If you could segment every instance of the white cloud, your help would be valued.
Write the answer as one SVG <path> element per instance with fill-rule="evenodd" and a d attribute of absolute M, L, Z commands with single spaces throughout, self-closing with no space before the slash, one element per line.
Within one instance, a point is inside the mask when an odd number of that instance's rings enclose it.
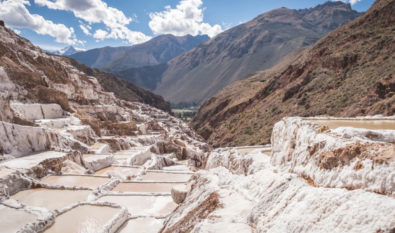
<path fill-rule="evenodd" d="M 100 29 L 96 30 L 96 31 L 93 36 L 94 38 L 99 39 L 101 40 L 106 38 L 108 37 L 108 33 L 106 31 Z"/>
<path fill-rule="evenodd" d="M 151 13 L 149 15 L 151 19 L 149 25 L 152 31 L 156 34 L 171 34 L 181 36 L 188 34 L 195 35 L 202 34 L 206 34 L 212 37 L 223 31 L 221 26 L 217 24 L 212 26 L 212 25 L 203 22 L 203 15 L 202 0 L 181 0 L 175 9 L 170 7 L 171 6 L 166 6 L 164 11 Z"/>
<path fill-rule="evenodd" d="M 341 1 L 347 3 L 351 3 L 349 4 L 353 5 L 361 1 L 362 0 L 334 0 L 337 1 Z"/>
<path fill-rule="evenodd" d="M 37 44 L 37 46 L 38 46 L 42 49 L 48 51 L 57 51 L 62 49 L 64 47 L 60 46 L 59 46 L 51 44 Z"/>
<path fill-rule="evenodd" d="M 84 32 L 83 33 L 89 36 L 92 35 L 90 31 L 92 29 L 90 25 L 85 25 L 83 22 L 79 21 L 80 25 L 80 29 Z"/>
<path fill-rule="evenodd" d="M 35 3 L 42 6 L 47 6 L 49 9 L 71 11 L 77 17 L 91 24 L 96 23 L 103 23 L 106 27 L 106 31 L 100 29 L 93 33 L 93 37 L 97 39 L 103 39 L 107 38 L 127 40 L 131 44 L 143 43 L 151 38 L 140 32 L 132 31 L 127 28 L 127 26 L 133 19 L 125 16 L 123 12 L 115 8 L 109 6 L 101 0 L 34 0 Z M 90 31 L 86 31 L 80 26 L 84 33 Z"/>
<path fill-rule="evenodd" d="M 12 29 L 16 34 L 20 35 L 21 33 L 21 31 L 17 29 Z"/>
<path fill-rule="evenodd" d="M 56 24 L 49 20 L 44 19 L 41 15 L 35 14 L 31 14 L 26 7 L 26 5 L 30 5 L 29 1 L 25 0 L 7 0 L 3 1 L 0 1 L 0 17 L 4 20 L 6 24 L 13 28 L 27 28 L 32 30 L 39 34 L 44 35 L 48 35 L 55 38 L 57 42 L 61 43 L 70 44 L 82 44 L 83 42 L 76 39 L 74 29 L 66 27 L 64 24 Z"/>

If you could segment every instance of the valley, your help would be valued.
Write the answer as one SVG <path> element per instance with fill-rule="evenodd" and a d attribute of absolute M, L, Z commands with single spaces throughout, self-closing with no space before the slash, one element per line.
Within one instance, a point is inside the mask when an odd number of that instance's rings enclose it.
<path fill-rule="evenodd" d="M 221 232 L 238 233 L 250 232 L 309 233 L 350 232 L 395 233 L 395 94 L 394 62 L 395 45 L 395 0 L 377 0 L 366 13 L 359 13 L 343 2 L 328 2 L 312 8 L 296 10 L 281 8 L 270 11 L 210 38 L 204 35 L 190 36 L 160 35 L 140 44 L 122 47 L 107 47 L 79 52 L 72 46 L 56 54 L 46 52 L 0 21 L 0 231 L 6 233 L 207 233 Z M 181 10 L 187 0 L 175 9 L 165 6 L 168 14 Z M 87 36 L 91 26 L 79 22 Z M 166 16 L 163 12 L 148 15 L 152 18 Z"/>

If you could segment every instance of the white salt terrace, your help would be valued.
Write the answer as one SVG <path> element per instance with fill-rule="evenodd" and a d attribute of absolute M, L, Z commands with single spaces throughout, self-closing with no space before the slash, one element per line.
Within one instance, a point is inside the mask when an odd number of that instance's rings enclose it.
<path fill-rule="evenodd" d="M 98 199 L 98 202 L 109 202 L 118 204 L 127 208 L 129 212 L 132 216 L 149 216 L 162 218 L 168 216 L 177 206 L 177 204 L 173 202 L 171 195 L 154 196 L 140 195 L 142 196 L 136 195 L 108 195 L 102 197 Z"/>
<path fill-rule="evenodd" d="M 150 131 L 151 135 L 141 135 L 134 137 L 135 141 L 144 145 L 132 148 L 127 151 L 120 151 L 114 154 L 109 153 L 110 149 L 108 145 L 103 143 L 95 143 L 88 147 L 88 154 L 82 155 L 82 161 L 85 168 L 95 172 L 95 175 L 49 175 L 38 181 L 44 188 L 33 188 L 17 192 L 9 197 L 13 200 L 24 205 L 24 209 L 14 209 L 0 205 L 0 212 L 2 216 L 7 216 L 7 221 L 1 221 L 0 226 L 1 232 L 14 232 L 35 221 L 38 217 L 25 210 L 32 208 L 41 208 L 40 211 L 53 210 L 61 211 L 53 222 L 44 232 L 97 232 L 112 226 L 109 232 L 115 232 L 119 226 L 123 225 L 118 232 L 125 232 L 131 229 L 135 232 L 147 232 L 147 228 L 154 233 L 162 227 L 163 221 L 178 205 L 174 202 L 171 196 L 171 190 L 173 186 L 187 182 L 192 175 L 186 163 L 168 168 L 182 171 L 145 171 L 140 167 L 113 166 L 113 164 L 121 164 L 136 154 L 149 150 L 150 144 L 161 138 L 161 133 Z M 23 119 L 35 121 L 37 125 L 64 133 L 70 133 L 75 137 L 89 135 L 89 127 L 85 126 L 75 117 L 67 117 L 58 105 L 50 105 L 34 104 L 30 105 L 14 103 L 13 108 Z M 60 163 L 68 158 L 68 153 L 47 151 L 11 160 L 1 163 L 1 176 L 7 178 L 17 170 L 27 172 L 49 163 Z M 129 217 L 123 216 L 122 211 L 119 207 L 103 206 L 109 203 L 124 207 L 129 213 Z M 113 181 L 125 178 L 136 181 L 130 181 L 118 183 Z M 96 191 L 108 193 L 104 195 L 95 193 Z M 97 205 L 93 204 L 96 202 L 103 204 Z"/>
<path fill-rule="evenodd" d="M 327 126 L 331 129 L 335 129 L 337 128 L 344 127 L 361 128 L 375 130 L 395 130 L 395 119 L 369 119 L 359 118 L 361 119 L 355 118 L 304 118 L 307 120 L 312 121 L 318 124 L 322 125 Z"/>
<path fill-rule="evenodd" d="M 155 233 L 159 232 L 163 225 L 163 221 L 164 220 L 155 218 L 147 217 L 143 217 L 141 218 L 137 218 L 131 219 L 124 224 L 119 230 L 118 232 L 121 233 L 142 232 L 147 233 Z"/>
<path fill-rule="evenodd" d="M 58 210 L 66 207 L 77 202 L 81 202 L 86 201 L 91 191 L 87 190 L 71 190 L 49 189 L 40 188 L 36 189 L 32 189 L 26 190 L 20 192 L 10 197 L 19 202 L 29 206 L 40 207 L 45 208 L 51 210 Z"/>
<path fill-rule="evenodd" d="M 11 107 L 15 113 L 16 112 L 21 118 L 28 120 L 52 119 L 61 118 L 64 116 L 64 112 L 62 108 L 57 104 L 40 104 L 36 103 L 32 104 L 27 104 L 16 102 L 11 102 Z"/>
<path fill-rule="evenodd" d="M 112 165 L 114 159 L 113 155 L 109 155 L 99 154 L 98 155 L 92 154 L 85 154 L 84 156 L 83 154 L 83 159 L 85 167 L 94 171 L 96 171 Z"/>
<path fill-rule="evenodd" d="M 119 184 L 112 190 L 114 191 L 132 193 L 170 193 L 173 186 L 175 186 L 183 182 L 174 183 L 176 182 L 167 183 L 159 182 L 123 182 Z"/>
<path fill-rule="evenodd" d="M 46 184 L 52 186 L 75 187 L 83 187 L 93 189 L 98 188 L 98 187 L 107 183 L 111 180 L 110 179 L 102 177 L 87 176 L 71 175 L 64 175 L 62 176 L 48 176 L 41 180 L 41 183 Z"/>
<path fill-rule="evenodd" d="M 27 189 L 14 194 L 10 198 L 29 207 L 63 211 L 55 219 L 54 223 L 45 230 L 45 232 L 84 232 L 88 231 L 93 232 L 101 230 L 106 226 L 113 226 L 112 232 L 156 232 L 163 226 L 163 219 L 170 215 L 178 206 L 173 200 L 170 193 L 173 186 L 185 183 L 191 178 L 192 172 L 182 171 L 184 172 L 151 170 L 144 171 L 139 167 L 116 166 L 112 165 L 96 171 L 95 175 L 50 175 L 39 180 L 46 188 Z M 2 232 L 13 232 L 38 218 L 22 210 L 15 210 L 4 206 L 0 213 L 6 213 L 13 217 L 13 222 L 9 222 Z M 14 160 L 23 161 L 23 166 L 13 160 L 4 163 L 10 167 L 17 168 L 30 168 L 36 166 L 49 157 L 40 154 Z M 111 179 L 118 179 L 117 174 L 139 181 L 130 181 L 118 183 L 108 194 L 96 196 L 92 190 L 104 188 L 110 184 Z M 130 215 L 122 218 L 117 217 L 123 211 L 119 208 L 99 205 L 107 205 L 111 203 L 125 208 Z M 83 155 L 85 163 L 90 159 L 94 162 L 96 158 L 99 162 L 102 155 Z M 46 152 L 51 154 L 50 158 L 64 157 L 64 153 L 58 153 Z M 13 170 L 3 167 L 1 171 L 7 175 Z M 118 154 L 130 155 L 130 151 L 125 151 Z M 181 166 L 187 169 L 186 164 Z M 102 203 L 97 206 L 93 203 Z M 82 204 L 86 202 L 91 204 Z M 114 221 L 119 223 L 110 223 Z M 121 225 L 120 229 L 115 231 Z"/>
<path fill-rule="evenodd" d="M 0 211 L 1 215 L 0 220 L 0 226 L 1 232 L 7 233 L 10 232 L 16 232 L 27 224 L 34 222 L 37 218 L 38 217 L 34 215 L 23 210 L 8 207 L 0 204 Z"/>
<path fill-rule="evenodd" d="M 142 181 L 151 181 L 178 182 L 186 182 L 190 179 L 191 175 L 191 174 L 186 173 L 158 172 L 146 172 L 141 178 Z"/>
<path fill-rule="evenodd" d="M 120 174 L 124 176 L 128 176 L 133 177 L 137 176 L 141 170 L 140 168 L 134 167 L 127 167 L 115 166 L 112 166 L 96 171 L 95 175 L 99 175 L 108 176 L 114 174 Z"/>
<path fill-rule="evenodd" d="M 267 154 L 271 154 L 271 149 L 270 145 L 268 146 L 250 146 L 236 147 L 237 151 L 242 155 L 245 155 L 251 153 L 253 151 L 258 150 L 263 153 Z"/>
<path fill-rule="evenodd" d="M 1 165 L 11 169 L 29 170 L 39 165 L 45 161 L 52 160 L 60 159 L 64 159 L 67 155 L 66 153 L 50 151 L 46 151 L 48 152 L 44 152 L 23 157 L 11 160 L 1 163 L 0 164 Z"/>
<path fill-rule="evenodd" d="M 74 208 L 58 216 L 57 217 L 55 223 L 46 230 L 45 233 L 61 233 L 84 232 L 102 232 L 104 228 L 112 223 L 112 222 L 117 216 L 122 214 L 122 210 L 118 208 L 106 206 L 86 205 L 82 205 Z"/>
<path fill-rule="evenodd" d="M 31 188 L 36 186 L 24 184 L 15 188 L 16 193 L 11 193 L 10 200 L 24 205 L 18 209 L 5 206 L 0 200 L 0 231 L 5 233 L 18 231 L 28 224 L 36 222 L 39 217 L 49 213 L 56 214 L 54 221 L 47 224 L 45 232 L 100 232 L 104 231 L 113 233 L 142 232 L 146 233 L 157 232 L 161 229 L 166 218 L 177 209 L 178 205 L 172 199 L 172 188 L 188 182 L 193 174 L 189 169 L 186 161 L 178 161 L 176 165 L 165 167 L 161 170 L 147 170 L 144 166 L 136 167 L 124 165 L 129 159 L 140 153 L 150 153 L 150 147 L 162 136 L 156 133 L 152 135 L 143 135 L 135 137 L 136 147 L 126 151 L 119 151 L 111 155 L 109 145 L 101 143 L 96 143 L 89 147 L 89 154 L 82 155 L 82 164 L 89 174 L 94 171 L 94 175 L 48 175 L 40 180 L 29 177 L 26 182 L 30 182 L 45 188 Z M 12 107 L 25 119 L 35 120 L 41 126 L 63 130 L 67 129 L 86 130 L 90 127 L 82 127 L 79 121 L 71 117 L 65 118 L 64 112 L 54 105 L 29 105 L 23 106 L 15 102 Z M 68 153 L 49 151 L 11 160 L 0 163 L 0 179 L 9 179 L 4 185 L 11 185 L 14 181 L 8 178 L 17 171 L 28 172 L 34 169 L 47 169 L 47 164 L 54 164 L 68 159 Z M 270 163 L 268 156 L 259 156 L 263 154 L 270 155 L 272 150 L 271 146 L 245 146 L 247 147 L 224 148 L 218 150 L 220 158 L 223 162 L 226 151 L 233 151 L 228 156 L 228 166 L 242 164 L 246 157 L 258 163 L 251 165 L 251 169 L 260 169 Z M 346 127 L 395 130 L 395 119 L 370 119 L 302 118 L 332 128 Z M 217 163 L 225 168 L 226 164 Z M 210 157 L 215 160 L 215 155 Z"/>

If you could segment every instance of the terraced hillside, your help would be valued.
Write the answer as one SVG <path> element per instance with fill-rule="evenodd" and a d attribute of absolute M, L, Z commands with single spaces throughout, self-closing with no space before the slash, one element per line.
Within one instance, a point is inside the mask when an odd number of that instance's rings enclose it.
<path fill-rule="evenodd" d="M 150 225 L 149 230 L 159 230 L 165 218 L 177 207 L 185 193 L 185 184 L 190 178 L 192 172 L 202 165 L 205 155 L 211 148 L 194 132 L 186 124 L 163 111 L 141 102 L 146 95 L 156 97 L 151 93 L 103 72 L 89 68 L 68 58 L 48 54 L 5 27 L 0 25 L 0 82 L 0 220 L 0 232 L 129 232 L 131 227 L 137 230 Z"/>

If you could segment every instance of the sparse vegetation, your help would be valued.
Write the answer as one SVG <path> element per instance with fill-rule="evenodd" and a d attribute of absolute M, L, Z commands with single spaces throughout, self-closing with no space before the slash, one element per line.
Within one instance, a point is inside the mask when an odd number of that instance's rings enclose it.
<path fill-rule="evenodd" d="M 197 108 L 190 108 L 186 109 L 172 109 L 172 112 L 176 117 L 181 119 L 186 122 L 190 122 L 196 114 L 197 112 Z"/>
<path fill-rule="evenodd" d="M 385 1 L 381 3 L 389 5 L 380 10 L 380 15 L 371 12 L 344 26 L 330 33 L 314 45 L 288 57 L 281 63 L 269 70 L 257 74 L 247 79 L 232 84 L 224 89 L 209 100 L 201 107 L 191 125 L 214 146 L 228 146 L 270 143 L 270 136 L 273 125 L 283 117 L 288 116 L 314 116 L 321 115 L 344 116 L 372 115 L 376 114 L 391 115 L 395 114 L 395 74 L 394 65 L 391 59 L 384 59 L 395 55 L 395 48 L 392 41 L 395 36 L 395 24 L 393 15 L 394 1 Z M 218 108 L 224 100 L 228 101 L 226 107 Z M 235 127 L 230 129 L 222 126 L 231 124 Z M 262 110 L 262 115 L 255 114 Z M 201 128 L 206 129 L 203 134 Z"/>

